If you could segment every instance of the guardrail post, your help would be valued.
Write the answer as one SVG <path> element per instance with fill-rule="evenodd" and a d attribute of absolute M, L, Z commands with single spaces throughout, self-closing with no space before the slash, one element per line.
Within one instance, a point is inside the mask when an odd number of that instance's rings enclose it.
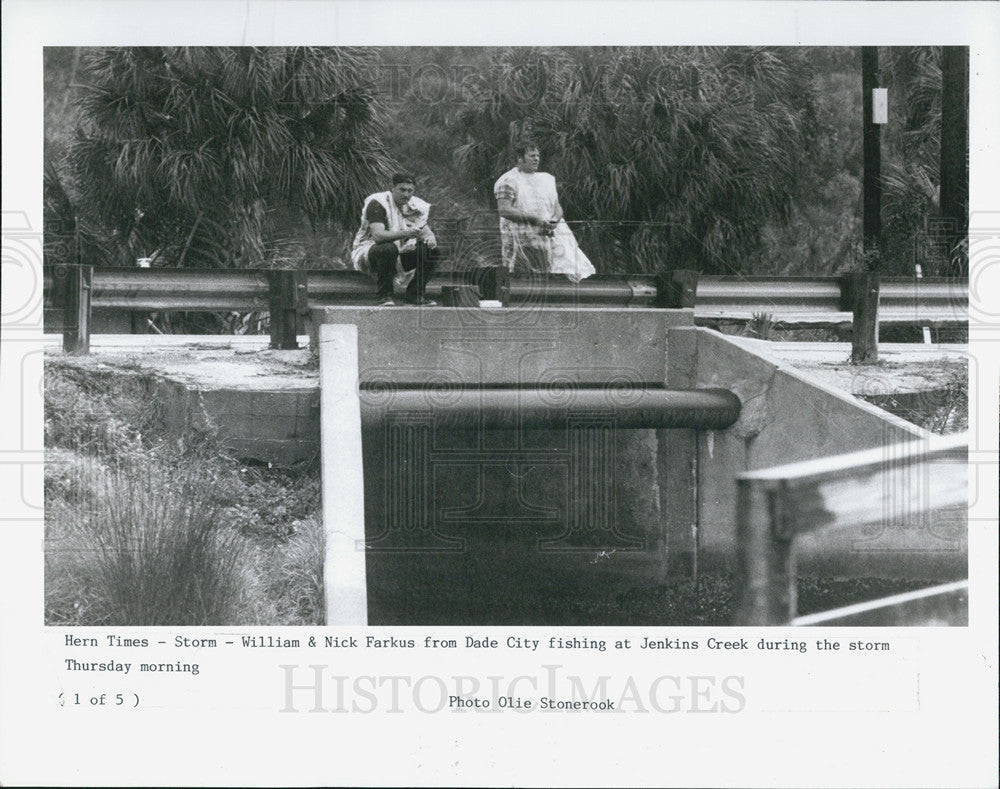
<path fill-rule="evenodd" d="M 304 329 L 303 312 L 308 302 L 307 283 L 305 272 L 298 270 L 269 270 L 267 274 L 269 290 L 270 332 L 270 347 L 274 349 L 298 349 L 297 334 Z"/>
<path fill-rule="evenodd" d="M 307 330 L 306 323 L 310 314 L 308 283 L 308 271 L 302 270 L 295 270 L 296 317 L 296 330 L 297 334 L 305 334 Z"/>
<path fill-rule="evenodd" d="M 489 266 L 472 269 L 471 284 L 478 289 L 480 299 L 488 301 L 504 301 L 504 295 L 502 291 L 506 283 L 506 269 L 502 266 Z"/>
<path fill-rule="evenodd" d="M 474 286 L 466 285 L 446 285 L 442 287 L 441 296 L 443 306 L 458 307 L 479 307 L 479 297 Z"/>
<path fill-rule="evenodd" d="M 736 615 L 736 625 L 752 626 L 786 624 L 794 618 L 797 604 L 796 575 L 792 538 L 780 537 L 774 528 L 780 517 L 781 498 L 780 491 L 769 490 L 751 480 L 737 479 L 737 524 L 739 600 Z"/>
<path fill-rule="evenodd" d="M 691 308 L 695 306 L 699 272 L 693 270 L 679 269 L 669 272 L 657 274 L 655 278 L 657 294 L 653 302 L 653 307 L 666 308 Z"/>
<path fill-rule="evenodd" d="M 91 290 L 93 275 L 93 266 L 71 266 L 67 277 L 63 316 L 63 349 L 66 353 L 82 355 L 89 353 L 89 342 L 91 311 Z"/>
<path fill-rule="evenodd" d="M 880 282 L 879 273 L 866 271 L 845 273 L 841 280 L 841 311 L 852 311 L 852 345 L 851 364 L 874 364 L 878 362 L 878 313 Z"/>

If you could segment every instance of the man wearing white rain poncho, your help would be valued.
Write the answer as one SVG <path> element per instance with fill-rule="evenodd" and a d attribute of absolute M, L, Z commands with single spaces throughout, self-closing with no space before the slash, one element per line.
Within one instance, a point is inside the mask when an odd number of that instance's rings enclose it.
<path fill-rule="evenodd" d="M 540 161 L 539 149 L 534 143 L 526 142 L 517 146 L 518 164 L 498 179 L 493 187 L 500 218 L 503 266 L 509 271 L 519 273 L 549 273 L 566 275 L 573 283 L 595 274 L 595 268 L 578 246 L 575 237 L 563 218 L 563 211 L 559 203 L 555 179 L 551 174 L 538 172 Z"/>

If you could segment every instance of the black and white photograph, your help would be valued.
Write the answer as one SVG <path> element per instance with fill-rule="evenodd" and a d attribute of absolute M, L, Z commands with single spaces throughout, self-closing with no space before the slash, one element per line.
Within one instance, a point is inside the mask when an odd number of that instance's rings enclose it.
<path fill-rule="evenodd" d="M 997 148 L 1000 6 L 978 2 L 494 3 L 316 0 L 183 3 L 4 3 L 3 389 L 10 431 L 2 450 L 4 641 L 0 646 L 0 783 L 15 785 L 420 785 L 989 786 L 997 764 L 997 440 L 1000 409 Z M 44 732 L 65 752 L 50 764 L 17 744 Z"/>
<path fill-rule="evenodd" d="M 45 49 L 46 333 L 63 335 L 46 357 L 46 621 L 51 624 L 182 625 L 688 625 L 785 624 L 799 616 L 850 624 L 966 624 L 968 388 L 968 49 L 961 47 L 134 47 Z"/>

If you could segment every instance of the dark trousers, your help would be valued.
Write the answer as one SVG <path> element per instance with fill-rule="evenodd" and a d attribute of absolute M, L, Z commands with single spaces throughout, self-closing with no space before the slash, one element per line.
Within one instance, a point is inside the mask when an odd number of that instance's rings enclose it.
<path fill-rule="evenodd" d="M 379 298 L 390 298 L 393 294 L 393 281 L 396 271 L 396 263 L 398 258 L 404 271 L 411 271 L 415 269 L 415 274 L 406 290 L 406 299 L 411 300 L 418 299 L 424 295 L 427 283 L 432 275 L 440 257 L 440 249 L 429 247 L 419 239 L 415 250 L 399 253 L 394 242 L 377 243 L 369 249 L 368 256 L 369 266 L 375 275 L 377 286 L 377 294 Z"/>

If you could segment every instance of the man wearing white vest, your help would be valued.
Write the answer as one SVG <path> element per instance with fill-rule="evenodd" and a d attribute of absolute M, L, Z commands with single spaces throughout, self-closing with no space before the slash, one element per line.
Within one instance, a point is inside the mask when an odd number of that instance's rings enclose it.
<path fill-rule="evenodd" d="M 410 174 L 398 173 L 392 176 L 392 190 L 369 195 L 364 202 L 360 226 L 353 243 L 351 258 L 356 270 L 369 270 L 376 278 L 378 298 L 384 306 L 394 305 L 394 283 L 406 287 L 405 300 L 410 304 L 430 306 L 436 304 L 425 297 L 425 290 L 440 256 L 435 237 L 428 224 L 430 204 L 414 196 L 414 179 Z"/>

